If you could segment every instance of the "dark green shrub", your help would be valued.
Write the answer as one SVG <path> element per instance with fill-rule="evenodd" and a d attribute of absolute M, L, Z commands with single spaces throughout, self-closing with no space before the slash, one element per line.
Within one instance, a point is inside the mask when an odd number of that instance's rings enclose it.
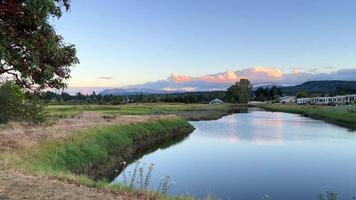
<path fill-rule="evenodd" d="M 39 102 L 35 95 L 26 94 L 21 88 L 10 81 L 6 81 L 0 84 L 0 123 L 6 123 L 10 121 L 16 121 L 36 123 L 42 123 L 45 119 L 45 115 L 44 108 Z"/>

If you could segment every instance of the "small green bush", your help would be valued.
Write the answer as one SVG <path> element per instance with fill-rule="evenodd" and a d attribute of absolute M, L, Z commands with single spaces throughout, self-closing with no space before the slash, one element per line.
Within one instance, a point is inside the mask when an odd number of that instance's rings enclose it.
<path fill-rule="evenodd" d="M 0 84 L 0 123 L 6 123 L 10 121 L 16 121 L 36 123 L 42 123 L 45 119 L 45 115 L 44 108 L 39 102 L 35 96 L 30 94 L 26 94 L 22 89 L 10 81 L 6 81 Z"/>

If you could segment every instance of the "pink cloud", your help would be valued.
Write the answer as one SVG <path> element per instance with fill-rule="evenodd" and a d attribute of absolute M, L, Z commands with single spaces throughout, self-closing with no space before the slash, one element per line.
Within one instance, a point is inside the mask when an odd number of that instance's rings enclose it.
<path fill-rule="evenodd" d="M 192 77 L 188 75 L 179 75 L 171 74 L 171 75 L 168 79 L 175 82 L 183 82 L 192 80 Z"/>
<path fill-rule="evenodd" d="M 279 79 L 284 76 L 284 74 L 282 70 L 276 68 L 266 67 L 262 67 L 258 66 L 256 67 L 252 67 L 237 71 L 227 71 L 223 73 L 214 74 L 206 75 L 198 77 L 192 77 L 188 75 L 176 75 L 172 74 L 168 79 L 168 80 L 180 83 L 192 81 L 202 81 L 214 83 L 233 83 L 241 79 L 242 78 L 247 78 L 253 81 L 257 81 L 261 80 L 268 81 L 274 79 Z"/>
<path fill-rule="evenodd" d="M 228 82 L 234 82 L 240 79 L 237 74 L 233 71 L 227 71 L 224 73 L 212 75 L 207 75 L 200 77 L 197 78 L 198 80 L 210 82 L 220 82 L 224 83 Z"/>
<path fill-rule="evenodd" d="M 225 90 L 229 86 L 242 78 L 246 78 L 250 80 L 254 86 L 265 85 L 293 85 L 300 84 L 307 81 L 318 80 L 343 80 L 356 81 L 356 68 L 345 69 L 329 72 L 308 71 L 308 69 L 299 67 L 289 72 L 284 72 L 280 69 L 271 67 L 265 67 L 257 66 L 234 71 L 225 71 L 225 72 L 194 77 L 187 75 L 176 75 L 172 74 L 169 78 L 165 80 L 153 81 L 138 85 L 130 85 L 123 88 L 150 89 L 170 91 L 204 91 Z"/>

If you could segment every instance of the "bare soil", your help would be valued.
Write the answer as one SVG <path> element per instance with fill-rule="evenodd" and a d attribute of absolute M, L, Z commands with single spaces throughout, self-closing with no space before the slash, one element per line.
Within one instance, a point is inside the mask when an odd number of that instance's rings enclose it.
<path fill-rule="evenodd" d="M 91 188 L 77 184 L 65 182 L 44 177 L 37 177 L 28 175 L 18 172 L 11 170 L 6 170 L 4 171 L 0 171 L 0 200 L 20 199 L 39 200 L 45 200 L 50 199 L 57 200 L 80 199 L 96 200 L 100 199 L 111 200 L 124 200 L 145 199 L 149 199 L 149 197 L 139 196 L 132 193 L 128 193 L 107 191 L 103 189 Z"/>

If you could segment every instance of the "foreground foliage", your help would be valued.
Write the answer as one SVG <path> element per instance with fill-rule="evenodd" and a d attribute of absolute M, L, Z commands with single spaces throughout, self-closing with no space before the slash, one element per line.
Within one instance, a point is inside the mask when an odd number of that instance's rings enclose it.
<path fill-rule="evenodd" d="M 49 21 L 53 17 L 57 18 L 61 17 L 63 8 L 69 10 L 70 0 L 0 0 L 0 75 L 5 75 L 12 78 L 20 87 L 30 90 L 39 90 L 47 88 L 62 88 L 66 86 L 64 80 L 70 78 L 70 66 L 78 62 L 74 45 L 64 43 L 62 36 L 57 34 Z"/>
<path fill-rule="evenodd" d="M 9 121 L 17 121 L 26 122 L 39 123 L 45 121 L 45 116 L 44 107 L 40 104 L 39 104 L 35 97 L 24 93 L 22 89 L 18 86 L 12 82 L 8 81 L 7 82 L 0 84 L 0 123 L 6 123 Z"/>

